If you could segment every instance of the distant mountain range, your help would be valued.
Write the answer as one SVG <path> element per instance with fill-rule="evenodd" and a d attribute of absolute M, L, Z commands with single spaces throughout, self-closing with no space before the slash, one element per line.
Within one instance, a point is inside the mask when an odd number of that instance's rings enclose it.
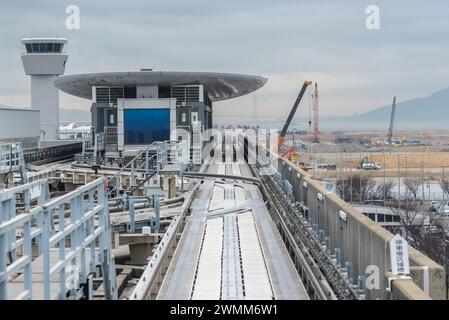
<path fill-rule="evenodd" d="M 398 123 L 405 121 L 419 122 L 438 121 L 449 121 L 449 88 L 437 92 L 427 97 L 417 98 L 409 100 L 401 101 L 399 96 L 396 111 L 396 116 L 395 118 Z M 346 117 L 335 117 L 334 120 L 338 119 L 346 121 L 374 121 L 389 122 L 391 111 L 391 105 L 380 107 L 367 112 L 352 116 Z"/>

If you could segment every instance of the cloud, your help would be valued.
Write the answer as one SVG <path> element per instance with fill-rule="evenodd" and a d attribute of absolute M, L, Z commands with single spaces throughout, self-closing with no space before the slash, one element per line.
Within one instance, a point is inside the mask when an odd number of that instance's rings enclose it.
<path fill-rule="evenodd" d="M 445 0 L 434 0 L 431 5 L 415 0 L 405 2 L 381 0 L 376 1 L 381 11 L 381 31 L 368 31 L 365 27 L 365 7 L 373 2 L 361 0 L 279 1 L 266 0 L 240 1 L 236 0 L 222 1 L 199 0 L 191 1 L 89 1 L 85 0 L 67 1 L 36 0 L 28 2 L 26 8 L 19 1 L 3 1 L 0 16 L 2 27 L 0 31 L 2 55 L 0 61 L 0 103 L 29 105 L 29 81 L 23 72 L 19 55 L 22 50 L 20 39 L 25 36 L 63 36 L 69 39 L 66 51 L 70 54 L 66 73 L 137 70 L 143 67 L 168 70 L 236 72 L 268 76 L 270 82 L 258 92 L 259 113 L 268 117 L 288 112 L 303 80 L 310 79 L 319 82 L 322 95 L 322 114 L 351 114 L 389 103 L 393 95 L 409 98 L 426 95 L 448 86 L 447 59 L 449 55 L 449 43 L 443 39 L 449 39 L 449 3 Z M 217 114 L 233 114 L 240 110 L 251 114 L 252 95 L 230 101 L 217 103 L 215 107 Z M 65 29 L 65 7 L 70 4 L 79 5 L 81 13 L 81 28 L 78 32 Z M 61 94 L 61 106 L 88 109 L 89 101 Z"/>

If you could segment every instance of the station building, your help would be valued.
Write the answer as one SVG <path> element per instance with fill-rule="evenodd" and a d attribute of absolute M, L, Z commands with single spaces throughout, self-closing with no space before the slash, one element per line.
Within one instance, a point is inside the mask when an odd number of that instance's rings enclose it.
<path fill-rule="evenodd" d="M 202 72 L 189 72 L 155 71 L 148 69 L 144 69 L 135 72 L 119 72 L 84 74 L 60 76 L 55 81 L 55 86 L 66 93 L 91 100 L 91 113 L 92 125 L 96 133 L 104 133 L 106 156 L 111 157 L 121 157 L 128 151 L 137 150 L 156 141 L 173 140 L 180 139 L 172 134 L 179 129 L 185 129 L 191 142 L 198 138 L 201 142 L 207 142 L 209 138 L 204 132 L 213 126 L 213 103 L 241 96 L 252 92 L 263 86 L 268 81 L 265 77 L 237 74 Z"/>
<path fill-rule="evenodd" d="M 38 110 L 26 109 L 9 107 L 0 105 L 0 143 L 12 143 L 21 142 L 24 148 L 36 148 L 39 146 L 41 130 L 40 129 L 40 111 Z"/>

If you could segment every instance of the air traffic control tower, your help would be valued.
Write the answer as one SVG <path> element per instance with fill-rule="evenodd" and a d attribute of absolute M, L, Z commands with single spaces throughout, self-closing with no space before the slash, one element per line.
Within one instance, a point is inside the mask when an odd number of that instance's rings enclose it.
<path fill-rule="evenodd" d="M 21 55 L 23 65 L 26 74 L 31 76 L 31 109 L 40 111 L 41 131 L 41 140 L 54 140 L 58 139 L 59 125 L 59 90 L 55 87 L 54 82 L 58 75 L 62 75 L 65 71 L 65 67 L 68 56 L 62 53 L 62 49 L 68 40 L 61 38 L 26 38 L 21 40 L 27 51 Z"/>

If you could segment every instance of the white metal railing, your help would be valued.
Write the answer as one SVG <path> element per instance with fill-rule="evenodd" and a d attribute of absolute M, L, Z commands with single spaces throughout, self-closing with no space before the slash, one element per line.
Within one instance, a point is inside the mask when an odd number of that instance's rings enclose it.
<path fill-rule="evenodd" d="M 104 178 L 100 178 L 62 196 L 48 201 L 45 190 L 41 184 L 40 200 L 37 207 L 16 215 L 16 205 L 15 200 L 17 192 L 26 189 L 30 191 L 45 180 L 41 180 L 1 192 L 0 197 L 3 206 L 9 208 L 8 214 L 2 213 L 0 223 L 0 299 L 55 299 L 80 298 L 83 294 L 82 286 L 88 286 L 97 270 L 97 265 L 101 266 L 106 299 L 117 299 L 114 261 L 112 255 L 111 227 L 107 200 L 104 187 Z M 32 246 L 37 245 L 38 252 L 36 260 L 32 260 Z M 15 252 L 18 248 L 23 250 L 21 256 Z M 40 277 L 39 281 L 34 281 L 33 276 Z"/>
<path fill-rule="evenodd" d="M 86 134 L 83 138 L 82 143 L 82 151 L 81 155 L 76 155 L 75 158 L 76 161 L 81 164 L 86 164 L 90 162 L 91 165 L 99 165 L 98 161 L 101 161 L 101 157 L 99 157 L 99 153 L 105 150 L 105 133 L 99 133 L 94 135 L 90 134 Z M 90 151 L 89 154 L 87 151 Z"/>
<path fill-rule="evenodd" d="M 187 164 L 189 159 L 189 153 L 188 146 L 186 141 L 166 141 L 162 142 L 155 142 L 141 151 L 115 174 L 105 181 L 109 187 L 108 195 L 111 199 L 119 196 L 121 189 L 125 186 L 135 186 L 138 174 L 143 174 L 143 180 L 155 174 L 158 174 L 160 170 L 168 164 Z"/>
<path fill-rule="evenodd" d="M 24 290 L 14 298 L 23 299 L 31 298 L 31 276 L 32 252 L 31 241 L 40 243 L 42 234 L 41 221 L 37 220 L 29 214 L 32 200 L 37 199 L 39 204 L 49 200 L 49 192 L 47 180 L 37 180 L 37 181 L 9 189 L 5 189 L 0 192 L 0 205 L 2 209 L 0 213 L 0 300 L 8 298 L 7 293 L 7 285 L 10 278 L 23 270 L 24 274 Z M 17 198 L 21 194 L 23 198 L 23 213 L 18 215 Z M 22 255 L 18 260 L 17 255 L 17 249 L 22 249 Z M 24 234 L 21 238 L 17 238 L 18 233 Z M 32 230 L 32 223 L 36 226 Z"/>
<path fill-rule="evenodd" d="M 90 134 L 86 134 L 83 136 L 82 145 L 82 152 L 83 156 L 85 154 L 87 150 L 93 150 L 95 153 L 99 151 L 103 151 L 105 147 L 105 134 L 103 133 L 99 133 L 94 135 Z"/>
<path fill-rule="evenodd" d="M 51 179 L 56 178 L 56 176 L 57 168 L 53 167 L 52 167 L 41 170 L 29 172 L 27 173 L 27 177 L 28 181 L 44 179 Z"/>
<path fill-rule="evenodd" d="M 94 145 L 95 154 L 99 151 L 103 151 L 105 148 L 105 134 L 103 133 L 99 133 L 95 135 L 95 147 Z"/>
<path fill-rule="evenodd" d="M 14 143 L 0 144 L 0 174 L 4 174 L 12 172 L 19 172 L 22 176 L 22 182 L 26 182 L 25 165 L 22 143 Z"/>
<path fill-rule="evenodd" d="M 108 178 L 106 182 L 109 186 L 108 193 L 109 198 L 118 197 L 123 186 L 127 184 L 130 186 L 136 183 L 136 174 L 143 171 L 145 176 L 146 177 L 160 169 L 158 165 L 159 160 L 158 155 L 164 147 L 164 143 L 155 142 L 141 151 L 115 174 Z"/>
<path fill-rule="evenodd" d="M 199 188 L 199 184 L 195 184 L 194 188 L 191 192 L 189 198 L 184 202 L 183 211 L 180 216 L 175 216 L 166 230 L 163 237 L 156 248 L 136 286 L 129 297 L 129 300 L 145 300 L 148 296 L 161 268 L 166 262 L 165 260 L 169 251 L 173 244 L 173 241 L 179 233 L 186 214 L 192 203 L 197 191 Z"/>
<path fill-rule="evenodd" d="M 172 244 L 171 241 L 176 234 L 176 231 L 183 218 L 175 216 L 166 231 L 150 260 L 132 293 L 129 298 L 131 300 L 145 300 L 149 293 L 149 291 L 157 276 L 159 269 L 164 262 L 164 260 L 166 253 Z"/>
<path fill-rule="evenodd" d="M 92 139 L 92 134 L 87 134 L 83 136 L 82 141 L 82 155 L 85 155 L 86 151 L 90 149 L 92 149 L 93 144 Z"/>

